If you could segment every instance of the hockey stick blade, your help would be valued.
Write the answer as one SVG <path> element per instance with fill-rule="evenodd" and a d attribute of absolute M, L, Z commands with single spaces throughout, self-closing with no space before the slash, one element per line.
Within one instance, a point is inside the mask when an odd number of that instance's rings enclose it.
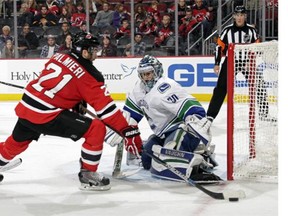
<path fill-rule="evenodd" d="M 196 186 L 195 187 L 211 197 L 215 199 L 224 200 L 224 199 L 228 200 L 231 198 L 244 198 L 246 197 L 245 192 L 241 190 L 235 191 L 225 191 L 222 193 L 214 192 L 207 189 L 201 185 L 197 183 L 190 178 L 189 178 L 181 172 L 174 167 L 172 166 L 153 154 L 149 153 L 147 150 L 143 149 L 144 153 L 146 154 L 157 162 L 164 166 L 176 175 L 182 179 L 187 183 L 192 186 Z"/>
<path fill-rule="evenodd" d="M 140 167 L 139 168 L 132 170 L 125 170 L 118 172 L 113 172 L 112 177 L 113 175 L 113 178 L 119 179 L 126 178 L 130 176 L 134 175 L 140 171 L 141 170 L 143 169 Z"/>
<path fill-rule="evenodd" d="M 4 178 L 4 177 L 1 173 L 0 175 L 0 182 L 2 182 Z"/>
<path fill-rule="evenodd" d="M 4 172 L 15 168 L 19 166 L 22 162 L 22 159 L 20 158 L 17 159 L 12 161 L 7 164 L 1 168 L 0 167 L 0 172 Z"/>

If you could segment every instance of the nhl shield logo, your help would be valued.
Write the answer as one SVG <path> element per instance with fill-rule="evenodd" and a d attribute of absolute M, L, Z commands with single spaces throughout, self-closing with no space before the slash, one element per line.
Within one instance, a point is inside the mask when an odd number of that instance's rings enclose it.
<path fill-rule="evenodd" d="M 249 34 L 245 34 L 244 37 L 244 43 L 249 43 L 251 40 L 251 36 Z"/>

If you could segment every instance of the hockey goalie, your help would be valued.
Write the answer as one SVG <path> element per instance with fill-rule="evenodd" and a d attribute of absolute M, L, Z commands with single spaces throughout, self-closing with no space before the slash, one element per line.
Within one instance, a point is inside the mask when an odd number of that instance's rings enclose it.
<path fill-rule="evenodd" d="M 211 144 L 211 136 L 210 129 L 211 121 L 206 116 L 206 112 L 200 103 L 192 96 L 183 89 L 178 83 L 171 79 L 163 76 L 163 68 L 158 59 L 150 55 L 146 55 L 141 59 L 137 69 L 139 79 L 136 83 L 133 89 L 128 95 L 123 109 L 123 113 L 130 125 L 136 125 L 145 117 L 153 133 L 148 139 L 142 147 L 146 150 L 142 152 L 137 152 L 133 155 L 127 153 L 127 165 L 137 162 L 141 164 L 144 169 L 151 171 L 152 175 L 163 178 L 173 180 L 182 180 L 163 166 L 150 158 L 145 151 L 155 155 L 179 170 L 196 181 L 203 182 L 208 181 L 222 181 L 219 177 L 212 173 L 213 168 L 218 165 L 216 161 L 214 152 L 215 146 Z M 106 134 L 105 141 L 114 147 L 124 139 L 111 131 Z"/>

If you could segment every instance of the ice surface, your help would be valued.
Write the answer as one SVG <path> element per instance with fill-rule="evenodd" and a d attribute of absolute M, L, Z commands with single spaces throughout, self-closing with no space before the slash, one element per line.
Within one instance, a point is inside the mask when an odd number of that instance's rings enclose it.
<path fill-rule="evenodd" d="M 24 160 L 21 166 L 4 173 L 5 178 L 0 185 L 0 216 L 103 216 L 107 215 L 134 216 L 190 216 L 222 216 L 226 215 L 241 216 L 271 216 L 278 215 L 278 184 L 248 182 L 240 181 L 226 182 L 222 185 L 206 186 L 209 190 L 217 192 L 229 190 L 243 190 L 246 194 L 246 198 L 233 203 L 226 200 L 215 200 L 193 187 L 185 184 L 152 178 L 148 171 L 142 170 L 133 176 L 126 179 L 115 179 L 111 177 L 116 148 L 105 145 L 99 169 L 103 174 L 111 178 L 112 189 L 104 192 L 83 192 L 78 189 L 79 183 L 77 175 L 79 168 L 80 147 L 83 140 L 76 142 L 63 138 L 47 136 L 41 136 L 38 142 L 32 142 L 27 150 L 19 156 Z M 222 178 L 226 178 L 226 106 L 224 105 L 219 115 L 214 122 L 212 128 L 213 142 L 216 146 L 217 160 L 219 164 L 215 172 Z M 14 113 L 15 102 L 0 102 L 0 140 L 4 141 L 11 133 L 17 119 Z M 145 121 L 140 124 L 143 139 L 148 138 L 151 132 Z M 125 159 L 123 159 L 123 169 L 132 168 L 125 165 Z M 122 108 L 122 103 L 117 104 Z"/>

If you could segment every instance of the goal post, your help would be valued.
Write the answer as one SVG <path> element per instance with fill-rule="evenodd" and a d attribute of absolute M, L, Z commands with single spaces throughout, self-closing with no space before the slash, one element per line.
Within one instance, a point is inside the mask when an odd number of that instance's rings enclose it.
<path fill-rule="evenodd" d="M 240 179 L 252 179 L 262 181 L 277 182 L 278 178 L 278 123 L 277 119 L 278 115 L 278 41 L 249 44 L 232 44 L 228 47 L 227 104 L 227 180 Z"/>

